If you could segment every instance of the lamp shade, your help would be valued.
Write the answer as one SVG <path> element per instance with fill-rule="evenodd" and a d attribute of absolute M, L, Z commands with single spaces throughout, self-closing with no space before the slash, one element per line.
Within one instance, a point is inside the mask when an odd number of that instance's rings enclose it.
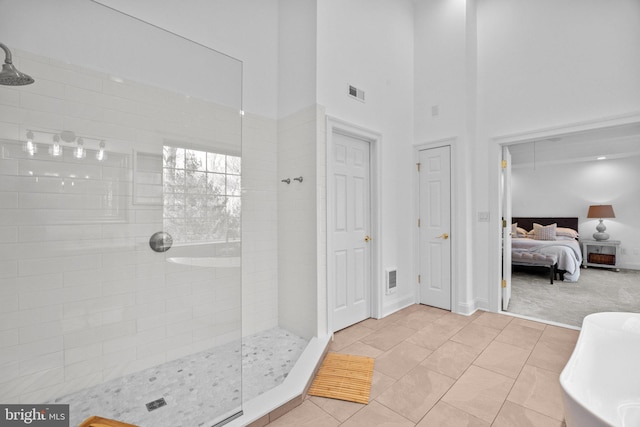
<path fill-rule="evenodd" d="M 591 205 L 588 211 L 587 218 L 615 218 L 615 216 L 612 205 Z"/>

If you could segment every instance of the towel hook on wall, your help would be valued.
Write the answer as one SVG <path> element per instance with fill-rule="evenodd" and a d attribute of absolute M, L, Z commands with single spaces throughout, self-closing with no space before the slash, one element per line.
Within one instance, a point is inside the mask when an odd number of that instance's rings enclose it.
<path fill-rule="evenodd" d="M 290 178 L 285 178 L 287 179 L 282 179 L 281 182 L 283 182 L 287 184 L 290 184 L 291 181 Z"/>
<path fill-rule="evenodd" d="M 301 175 L 300 177 L 294 178 L 292 179 L 295 181 L 297 181 L 301 183 L 303 182 L 303 178 Z"/>

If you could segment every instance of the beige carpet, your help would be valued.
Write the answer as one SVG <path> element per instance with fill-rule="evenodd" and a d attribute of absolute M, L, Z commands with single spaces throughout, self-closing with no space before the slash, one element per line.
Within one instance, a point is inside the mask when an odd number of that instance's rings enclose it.
<path fill-rule="evenodd" d="M 548 269 L 538 270 L 515 270 L 512 275 L 512 295 L 507 312 L 528 316 L 542 320 L 552 321 L 568 325 L 580 327 L 585 316 L 594 312 L 615 311 L 640 312 L 640 270 L 622 270 L 618 272 L 606 269 L 590 267 L 586 269 L 582 269 L 579 281 L 575 283 L 555 281 L 553 285 L 549 284 Z"/>

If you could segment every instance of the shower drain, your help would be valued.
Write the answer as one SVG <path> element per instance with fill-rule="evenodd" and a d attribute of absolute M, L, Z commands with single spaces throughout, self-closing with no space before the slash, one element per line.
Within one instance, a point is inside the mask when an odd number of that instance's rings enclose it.
<path fill-rule="evenodd" d="M 167 404 L 164 398 L 161 398 L 148 403 L 146 403 L 147 410 L 150 412 L 166 405 Z"/>

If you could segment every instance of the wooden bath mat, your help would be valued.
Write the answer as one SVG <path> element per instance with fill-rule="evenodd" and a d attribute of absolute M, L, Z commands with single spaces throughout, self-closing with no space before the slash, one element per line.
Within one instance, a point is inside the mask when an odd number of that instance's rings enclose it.
<path fill-rule="evenodd" d="M 93 416 L 88 418 L 82 423 L 77 427 L 138 427 L 138 426 L 130 424 L 117 421 L 116 420 L 108 419 L 96 416 Z"/>
<path fill-rule="evenodd" d="M 308 394 L 316 396 L 331 398 L 367 404 L 369 400 L 373 372 L 374 358 L 333 353 L 328 353 L 315 378 L 309 390 Z"/>

